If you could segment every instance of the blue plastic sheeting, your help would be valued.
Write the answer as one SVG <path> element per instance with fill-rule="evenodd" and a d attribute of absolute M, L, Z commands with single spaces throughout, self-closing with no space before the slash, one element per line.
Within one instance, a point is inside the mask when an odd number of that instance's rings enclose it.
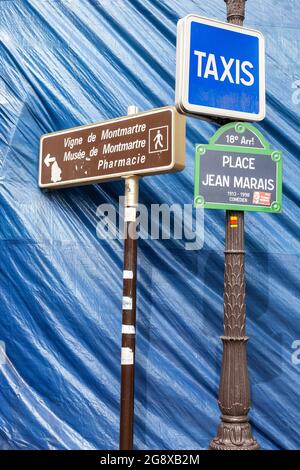
<path fill-rule="evenodd" d="M 174 103 L 176 24 L 179 18 L 191 13 L 225 20 L 225 3 L 221 0 L 192 1 L 166 0 L 63 0 L 12 0 L 0 2 L 1 76 L 0 86 L 1 226 L 0 238 L 1 248 L 0 277 L 1 298 L 0 443 L 2 449 L 110 449 L 118 447 L 119 393 L 123 240 L 101 240 L 97 234 L 100 218 L 97 207 L 105 202 L 116 205 L 125 188 L 122 181 L 42 194 L 37 185 L 39 138 L 44 133 L 111 118 L 126 114 L 128 105 L 133 104 L 144 110 Z M 298 0 L 248 0 L 245 25 L 261 30 L 266 38 L 267 82 L 267 118 L 258 126 L 273 147 L 284 152 L 284 212 L 280 215 L 246 213 L 246 250 L 248 333 L 251 338 L 248 347 L 253 406 L 251 413 L 254 434 L 265 449 L 299 449 L 300 327 L 299 275 L 300 257 L 299 222 L 299 112 L 300 108 L 299 77 L 300 42 L 299 31 L 300 4 Z M 204 244 L 201 249 L 189 251 L 183 240 L 141 240 L 139 244 L 135 448 L 180 449 L 206 448 L 215 435 L 219 417 L 217 395 L 221 355 L 224 227 L 224 211 L 206 211 L 204 218 Z M 151 203 L 192 204 L 194 144 L 208 141 L 216 127 L 203 121 L 189 118 L 187 133 L 187 166 L 183 173 L 143 178 L 140 185 L 140 201 L 150 207 Z M 200 224 L 199 233 L 203 232 L 203 215 L 200 211 Z"/>

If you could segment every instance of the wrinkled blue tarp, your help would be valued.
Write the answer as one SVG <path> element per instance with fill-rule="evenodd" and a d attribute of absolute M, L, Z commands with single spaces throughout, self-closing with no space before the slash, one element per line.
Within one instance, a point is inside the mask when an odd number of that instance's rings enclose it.
<path fill-rule="evenodd" d="M 179 18 L 191 12 L 225 21 L 225 3 L 221 0 L 113 0 L 7 0 L 0 2 L 0 138 L 0 211 L 0 290 L 1 307 L 0 324 L 1 356 L 0 377 L 0 448 L 5 449 L 117 449 L 118 437 L 122 272 L 122 240 L 100 240 L 96 230 L 100 220 L 97 206 L 109 202 L 116 205 L 124 190 L 122 181 L 42 194 L 37 185 L 39 138 L 44 133 L 111 118 L 126 114 L 128 105 L 133 104 L 144 110 L 174 103 L 176 23 Z M 300 449 L 299 423 L 300 357 L 296 350 L 300 334 L 299 268 L 300 264 L 299 219 L 299 147 L 300 73 L 299 0 L 248 0 L 246 25 L 261 30 L 266 38 L 267 80 L 267 118 L 259 127 L 274 148 L 284 151 L 284 212 L 280 215 L 246 214 L 248 334 L 251 338 L 248 348 L 253 404 L 251 414 L 254 434 L 265 449 Z M 217 392 L 221 358 L 224 223 L 224 211 L 206 211 L 204 219 L 204 246 L 201 250 L 187 251 L 181 240 L 143 240 L 139 243 L 138 312 L 135 435 L 135 448 L 180 449 L 206 448 L 218 425 Z M 208 141 L 217 127 L 189 117 L 187 133 L 187 167 L 183 173 L 144 178 L 140 185 L 140 201 L 150 207 L 150 203 L 191 204 L 193 196 L 193 144 Z"/>

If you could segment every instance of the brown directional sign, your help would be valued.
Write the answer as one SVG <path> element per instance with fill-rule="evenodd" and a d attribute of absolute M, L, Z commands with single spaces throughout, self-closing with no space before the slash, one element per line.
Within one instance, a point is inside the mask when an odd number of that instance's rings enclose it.
<path fill-rule="evenodd" d="M 74 128 L 48 134 L 41 137 L 40 148 L 39 175 L 39 187 L 52 189 L 96 183 L 120 178 L 131 175 L 146 175 L 173 172 L 183 170 L 185 163 L 185 118 L 177 112 L 174 107 L 163 107 L 131 116 L 127 116 L 99 123 Z"/>

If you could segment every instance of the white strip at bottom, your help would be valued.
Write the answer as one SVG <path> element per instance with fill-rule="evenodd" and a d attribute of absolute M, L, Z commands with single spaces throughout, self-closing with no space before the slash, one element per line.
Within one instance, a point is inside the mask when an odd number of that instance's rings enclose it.
<path fill-rule="evenodd" d="M 133 271 L 129 270 L 124 270 L 123 273 L 123 279 L 133 279 Z"/>
<path fill-rule="evenodd" d="M 121 365 L 133 365 L 134 363 L 134 354 L 132 349 L 128 347 L 122 347 L 121 352 Z"/>
<path fill-rule="evenodd" d="M 135 334 L 135 329 L 134 325 L 127 325 L 123 324 L 122 327 L 122 334 Z"/>
<path fill-rule="evenodd" d="M 132 310 L 132 298 L 130 297 L 125 296 L 123 297 L 122 308 L 124 310 Z"/>

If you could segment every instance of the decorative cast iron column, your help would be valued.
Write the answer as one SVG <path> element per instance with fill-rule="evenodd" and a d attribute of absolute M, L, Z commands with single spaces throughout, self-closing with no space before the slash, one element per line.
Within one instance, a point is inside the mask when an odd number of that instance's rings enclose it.
<path fill-rule="evenodd" d="M 227 19 L 228 23 L 230 23 L 242 26 L 245 18 L 245 6 L 246 0 L 224 0 L 227 6 Z"/>
<path fill-rule="evenodd" d="M 210 444 L 210 450 L 256 450 L 260 447 L 257 441 L 253 438 L 248 416 L 250 405 L 250 388 L 248 376 L 246 346 L 247 341 L 246 330 L 245 278 L 244 255 L 244 212 L 238 211 L 226 211 L 225 269 L 224 280 L 224 335 L 221 339 L 223 343 L 223 355 L 218 405 L 222 413 L 217 435 Z M 245 0 L 225 0 L 227 7 L 227 18 L 230 23 L 242 25 L 245 15 Z"/>

